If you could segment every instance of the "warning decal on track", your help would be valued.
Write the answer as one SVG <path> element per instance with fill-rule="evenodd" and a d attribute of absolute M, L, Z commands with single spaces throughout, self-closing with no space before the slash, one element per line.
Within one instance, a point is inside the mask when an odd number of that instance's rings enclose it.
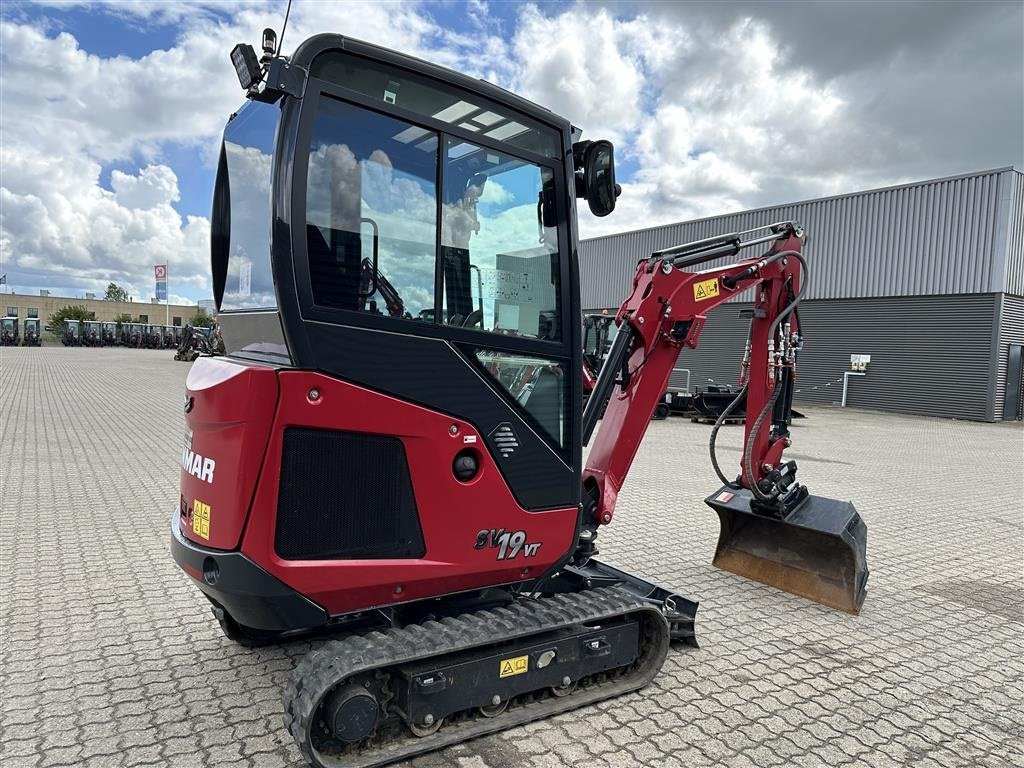
<path fill-rule="evenodd" d="M 525 655 L 517 657 L 500 660 L 499 671 L 499 677 L 503 678 L 526 673 L 528 670 L 528 655 Z"/>
<path fill-rule="evenodd" d="M 195 499 L 193 507 L 192 529 L 194 533 L 204 539 L 209 540 L 210 524 L 210 515 L 211 509 L 209 505 Z"/>
<path fill-rule="evenodd" d="M 693 287 L 694 291 L 694 297 L 695 301 L 701 301 L 713 298 L 719 296 L 719 287 L 717 278 L 716 278 L 695 283 Z"/>

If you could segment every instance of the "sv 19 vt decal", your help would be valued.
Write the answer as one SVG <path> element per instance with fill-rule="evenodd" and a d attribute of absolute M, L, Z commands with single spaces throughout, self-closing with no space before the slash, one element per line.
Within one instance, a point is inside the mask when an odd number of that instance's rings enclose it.
<path fill-rule="evenodd" d="M 509 560 L 513 559 L 522 552 L 523 558 L 536 556 L 542 542 L 526 543 L 527 535 L 524 530 L 510 532 L 503 529 L 485 529 L 478 532 L 474 546 L 475 549 L 482 549 L 488 546 L 492 548 L 498 548 L 497 560 Z"/>

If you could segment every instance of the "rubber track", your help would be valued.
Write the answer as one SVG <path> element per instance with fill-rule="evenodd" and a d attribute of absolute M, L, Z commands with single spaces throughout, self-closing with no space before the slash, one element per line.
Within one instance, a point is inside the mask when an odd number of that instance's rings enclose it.
<path fill-rule="evenodd" d="M 371 768 L 407 758 L 642 688 L 658 673 L 668 652 L 669 632 L 665 618 L 655 607 L 640 602 L 613 586 L 541 599 L 520 600 L 507 607 L 482 611 L 331 641 L 302 659 L 291 674 L 284 695 L 284 724 L 293 736 L 304 758 L 317 768 Z M 486 647 L 579 624 L 601 621 L 630 614 L 641 620 L 641 654 L 628 673 L 600 683 L 583 687 L 567 696 L 512 703 L 507 712 L 497 717 L 447 723 L 436 733 L 423 738 L 412 735 L 337 756 L 320 754 L 313 748 L 311 736 L 320 702 L 335 685 L 353 675 L 470 649 Z"/>

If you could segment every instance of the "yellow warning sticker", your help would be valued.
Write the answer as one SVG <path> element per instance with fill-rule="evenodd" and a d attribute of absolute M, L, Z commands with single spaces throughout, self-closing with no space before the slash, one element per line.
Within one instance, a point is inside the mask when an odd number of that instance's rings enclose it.
<path fill-rule="evenodd" d="M 503 678 L 526 673 L 528 670 L 528 663 L 529 657 L 526 655 L 500 660 L 500 666 L 499 677 Z"/>
<path fill-rule="evenodd" d="M 194 501 L 193 510 L 192 527 L 193 533 L 208 541 L 210 530 L 210 517 L 211 509 L 209 505 L 197 500 Z"/>
<path fill-rule="evenodd" d="M 719 286 L 717 278 L 711 279 L 695 283 L 693 287 L 695 301 L 701 301 L 713 298 L 719 296 Z"/>

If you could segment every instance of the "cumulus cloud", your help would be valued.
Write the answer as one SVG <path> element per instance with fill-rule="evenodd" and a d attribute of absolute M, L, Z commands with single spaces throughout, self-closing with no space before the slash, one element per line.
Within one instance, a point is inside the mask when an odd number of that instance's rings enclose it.
<path fill-rule="evenodd" d="M 514 74 L 516 90 L 566 116 L 595 135 L 600 134 L 619 141 L 636 127 L 642 116 L 642 92 L 644 85 L 643 58 L 642 22 L 619 22 L 604 8 L 592 14 L 582 5 L 555 16 L 548 16 L 535 6 L 526 6 L 519 17 L 517 30 L 512 43 L 512 52 L 519 65 Z"/>
<path fill-rule="evenodd" d="M 21 284 L 61 286 L 77 292 L 89 291 L 102 293 L 109 281 L 115 281 L 143 300 L 151 295 L 152 264 L 172 263 L 172 281 L 180 287 L 205 288 L 209 224 L 203 217 L 181 218 L 171 205 L 178 195 L 175 173 L 166 166 L 148 166 L 135 175 L 117 173 L 113 193 L 99 186 L 100 165 L 85 159 L 57 159 L 30 152 L 14 151 L 5 146 L 0 151 L 4 172 L 0 195 L 0 230 L 9 280 L 18 275 Z"/>
<path fill-rule="evenodd" d="M 111 183 L 115 200 L 128 209 L 150 209 L 178 201 L 179 197 L 177 177 L 171 168 L 161 165 L 149 165 L 142 169 L 137 176 L 114 170 L 111 174 Z"/>

